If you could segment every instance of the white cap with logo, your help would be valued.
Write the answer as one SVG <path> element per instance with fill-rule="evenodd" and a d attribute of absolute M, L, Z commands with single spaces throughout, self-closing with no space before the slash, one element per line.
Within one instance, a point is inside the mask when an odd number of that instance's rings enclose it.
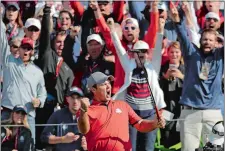
<path fill-rule="evenodd" d="M 104 41 L 102 39 L 99 34 L 91 34 L 93 35 L 89 35 L 87 38 L 86 44 L 88 44 L 91 40 L 95 40 L 96 41 L 102 45 L 104 45 Z"/>
<path fill-rule="evenodd" d="M 38 28 L 40 31 L 41 29 L 41 24 L 39 20 L 35 18 L 28 18 L 25 23 L 25 28 L 29 28 L 30 26 L 34 26 Z"/>

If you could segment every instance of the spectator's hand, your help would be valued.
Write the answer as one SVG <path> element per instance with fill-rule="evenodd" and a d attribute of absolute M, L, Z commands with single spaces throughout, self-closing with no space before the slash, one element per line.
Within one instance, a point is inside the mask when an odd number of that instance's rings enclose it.
<path fill-rule="evenodd" d="M 155 0 L 151 2 L 151 10 L 154 12 L 158 12 L 158 0 Z"/>
<path fill-rule="evenodd" d="M 168 80 L 170 78 L 171 70 L 169 68 L 166 73 L 163 73 L 163 77 Z"/>
<path fill-rule="evenodd" d="M 35 108 L 39 107 L 41 102 L 40 101 L 38 98 L 32 98 L 32 103 L 34 108 Z"/>
<path fill-rule="evenodd" d="M 77 36 L 81 29 L 81 27 L 79 26 L 71 26 L 70 29 L 70 37 L 74 39 L 75 39 L 75 36 Z"/>
<path fill-rule="evenodd" d="M 82 98 L 81 101 L 81 110 L 86 111 L 87 111 L 89 106 L 90 106 L 90 103 L 88 98 Z"/>
<path fill-rule="evenodd" d="M 96 0 L 92 0 L 89 2 L 89 6 L 93 9 L 91 10 L 97 10 L 99 8 L 98 3 Z"/>
<path fill-rule="evenodd" d="M 163 18 L 159 18 L 159 31 L 158 32 L 163 34 L 164 30 L 165 23 L 165 19 Z"/>
<path fill-rule="evenodd" d="M 6 129 L 6 137 L 8 137 L 12 135 L 12 131 L 8 128 L 4 128 Z"/>
<path fill-rule="evenodd" d="M 187 1 L 183 1 L 182 4 L 182 9 L 185 13 L 185 14 L 190 12 L 190 10 L 189 3 Z"/>
<path fill-rule="evenodd" d="M 111 32 L 114 31 L 114 27 L 115 29 L 114 25 L 115 25 L 113 18 L 108 18 L 107 23 L 111 31 Z"/>
<path fill-rule="evenodd" d="M 52 7 L 54 4 L 54 2 L 50 0 L 51 1 L 46 1 L 46 6 L 48 7 Z"/>
<path fill-rule="evenodd" d="M 62 143 L 70 143 L 75 141 L 79 139 L 80 136 L 78 135 L 73 134 L 75 133 L 69 132 L 64 136 L 62 136 Z"/>
<path fill-rule="evenodd" d="M 87 137 L 83 136 L 81 142 L 81 147 L 84 149 L 82 150 L 87 150 L 87 145 L 86 138 Z"/>
<path fill-rule="evenodd" d="M 179 69 L 173 68 L 174 69 L 170 69 L 170 76 L 180 78 L 178 79 L 183 79 L 184 77 L 184 76 Z"/>
<path fill-rule="evenodd" d="M 175 22 L 180 22 L 180 19 L 178 11 L 176 7 L 176 5 L 175 7 L 172 1 L 171 3 L 172 6 L 171 11 L 171 19 Z"/>

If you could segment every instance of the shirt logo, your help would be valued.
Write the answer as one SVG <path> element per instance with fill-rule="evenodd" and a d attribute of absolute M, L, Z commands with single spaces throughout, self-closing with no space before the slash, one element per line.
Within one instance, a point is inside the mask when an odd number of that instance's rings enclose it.
<path fill-rule="evenodd" d="M 118 108 L 116 109 L 116 113 L 121 114 L 122 112 L 122 110 Z"/>
<path fill-rule="evenodd" d="M 21 136 L 20 138 L 20 142 L 22 142 L 23 144 L 24 140 L 24 136 Z"/>
<path fill-rule="evenodd" d="M 109 70 L 106 69 L 105 72 L 106 75 L 109 75 Z"/>

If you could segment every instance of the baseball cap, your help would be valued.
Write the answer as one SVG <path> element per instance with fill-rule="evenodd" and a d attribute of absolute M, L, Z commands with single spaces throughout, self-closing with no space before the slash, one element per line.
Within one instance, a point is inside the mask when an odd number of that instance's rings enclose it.
<path fill-rule="evenodd" d="M 104 41 L 102 39 L 99 34 L 91 34 L 93 35 L 89 35 L 87 38 L 86 44 L 87 44 L 92 40 L 94 40 L 98 42 L 102 45 L 104 45 Z"/>
<path fill-rule="evenodd" d="M 74 94 L 77 94 L 82 97 L 84 96 L 83 92 L 80 88 L 73 86 L 75 87 L 72 87 L 68 90 L 67 95 L 68 96 L 70 96 Z"/>
<path fill-rule="evenodd" d="M 38 28 L 40 31 L 41 27 L 41 24 L 39 20 L 35 18 L 28 18 L 25 23 L 25 28 L 29 28 L 30 26 L 34 26 Z"/>
<path fill-rule="evenodd" d="M 209 142 L 213 144 L 214 145 L 222 145 L 224 142 L 224 131 L 223 121 L 219 121 L 221 122 L 217 122 L 213 127 L 212 133 L 209 135 Z M 219 135 L 217 133 L 221 133 L 223 134 L 223 135 Z M 215 131 L 218 132 L 215 134 Z"/>
<path fill-rule="evenodd" d="M 149 45 L 145 42 L 141 40 L 137 41 L 134 45 L 134 46 L 132 50 L 129 50 L 132 52 L 133 51 L 137 52 L 139 50 L 144 50 L 142 49 L 148 50 L 149 49 Z"/>
<path fill-rule="evenodd" d="M 23 39 L 21 43 L 21 46 L 26 44 L 30 45 L 34 50 L 34 41 L 31 39 L 27 37 L 23 38 Z"/>
<path fill-rule="evenodd" d="M 12 111 L 14 112 L 23 111 L 26 115 L 27 113 L 27 108 L 25 106 L 21 105 L 18 105 L 14 106 L 14 107 Z"/>
<path fill-rule="evenodd" d="M 166 11 L 168 10 L 168 8 L 165 2 L 159 2 L 158 5 L 158 9 Z"/>
<path fill-rule="evenodd" d="M 94 72 L 96 73 L 92 73 L 87 80 L 88 88 L 90 88 L 94 86 L 95 84 L 99 84 L 103 83 L 109 79 L 110 81 L 114 81 L 114 77 L 111 75 L 108 76 L 101 72 Z"/>
<path fill-rule="evenodd" d="M 134 24 L 138 29 L 139 27 L 139 25 L 137 19 L 133 18 L 126 18 L 126 19 L 122 21 L 121 26 L 123 30 L 125 26 L 130 23 Z"/>
<path fill-rule="evenodd" d="M 18 10 L 20 10 L 19 6 L 17 2 L 9 2 L 8 4 L 7 2 L 7 7 L 6 7 L 8 10 L 8 7 L 13 6 Z"/>
<path fill-rule="evenodd" d="M 213 12 L 208 12 L 210 13 L 207 13 L 205 17 L 206 19 L 210 18 L 214 18 L 218 20 L 219 22 L 220 20 L 220 18 L 218 14 Z"/>
<path fill-rule="evenodd" d="M 96 1 L 99 3 L 111 3 L 113 1 L 111 0 L 107 0 L 103 1 L 101 0 Z"/>

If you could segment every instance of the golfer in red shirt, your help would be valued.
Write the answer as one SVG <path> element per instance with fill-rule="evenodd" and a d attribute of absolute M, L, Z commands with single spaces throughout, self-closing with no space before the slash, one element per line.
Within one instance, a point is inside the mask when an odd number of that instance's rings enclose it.
<path fill-rule="evenodd" d="M 81 105 L 81 112 L 80 116 L 78 120 L 78 127 L 81 133 L 85 134 L 86 136 L 88 151 L 131 151 L 132 149 L 131 144 L 129 140 L 129 124 L 132 124 L 138 131 L 143 132 L 148 132 L 153 130 L 157 128 L 165 128 L 165 120 L 161 117 L 159 121 L 155 117 L 155 120 L 151 120 L 141 119 L 125 101 L 113 101 L 111 98 L 111 86 L 110 82 L 114 81 L 114 76 L 107 76 L 100 72 L 94 72 L 88 79 L 88 86 L 93 94 L 93 102 L 90 107 L 87 101 L 82 100 Z"/>

